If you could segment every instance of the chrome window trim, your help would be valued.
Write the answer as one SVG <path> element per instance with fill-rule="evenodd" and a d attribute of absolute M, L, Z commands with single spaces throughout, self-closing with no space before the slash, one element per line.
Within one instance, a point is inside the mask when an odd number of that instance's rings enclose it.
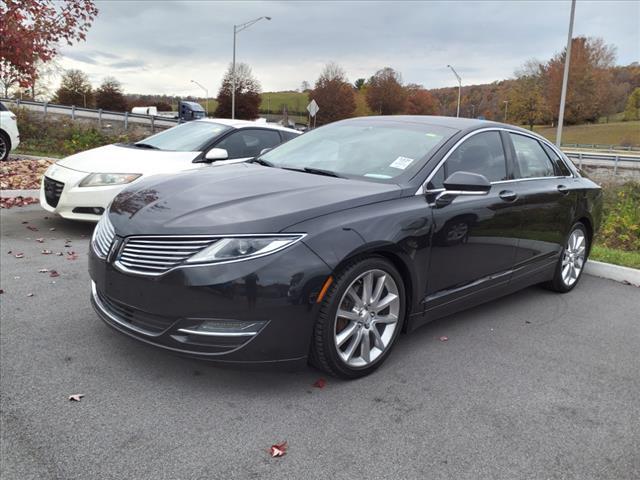
<path fill-rule="evenodd" d="M 246 234 L 204 235 L 135 235 L 127 237 L 123 240 L 119 248 L 116 259 L 113 264 L 117 269 L 124 273 L 135 275 L 151 277 L 157 277 L 168 274 L 175 270 L 184 268 L 205 267 L 241 262 L 260 258 L 277 253 L 296 244 L 308 235 L 305 233 L 273 233 L 269 234 Z M 152 272 L 143 272 L 131 269 L 120 263 L 120 257 L 123 248 L 127 240 L 134 238 L 138 239 L 145 238 L 157 238 L 159 237 L 164 238 L 168 237 L 191 238 L 215 238 L 218 240 L 225 238 L 243 238 L 247 237 L 252 238 L 289 237 L 298 237 L 294 241 L 275 250 L 260 254 L 246 257 L 214 262 L 190 263 L 183 263 L 176 265 L 165 271 L 156 273 Z"/>
<path fill-rule="evenodd" d="M 504 127 L 486 127 L 470 132 L 456 142 L 434 168 L 426 179 L 416 191 L 415 195 L 423 195 L 427 193 L 437 193 L 440 189 L 427 190 L 427 185 L 432 179 L 446 161 L 461 144 L 473 136 L 481 133 L 495 131 L 499 132 L 502 131 L 526 136 L 544 143 L 553 149 L 558 155 L 561 160 L 566 164 L 562 154 L 558 151 L 557 147 L 544 138 L 535 134 L 516 130 Z M 546 179 L 571 178 L 576 178 L 573 169 L 567 166 L 568 170 L 573 174 L 570 176 L 537 177 L 527 178 L 522 178 L 491 182 L 492 185 L 497 184 L 503 184 L 515 182 L 535 180 Z"/>

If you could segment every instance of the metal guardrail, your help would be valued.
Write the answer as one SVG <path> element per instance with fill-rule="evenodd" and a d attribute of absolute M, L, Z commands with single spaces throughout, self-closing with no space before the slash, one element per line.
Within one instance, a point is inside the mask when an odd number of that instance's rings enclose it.
<path fill-rule="evenodd" d="M 610 166 L 613 161 L 614 175 L 617 175 L 618 168 L 621 162 L 624 162 L 624 166 L 631 166 L 631 168 L 640 168 L 640 155 L 635 155 L 611 153 L 589 152 L 583 152 L 562 150 L 568 158 L 569 157 L 581 170 L 583 167 L 583 161 L 593 164 L 592 162 L 600 162 L 601 165 Z"/>
<path fill-rule="evenodd" d="M 74 120 L 76 117 L 91 118 L 97 119 L 100 125 L 104 120 L 119 121 L 124 122 L 124 128 L 127 129 L 129 123 L 134 123 L 150 125 L 153 131 L 158 126 L 170 127 L 179 124 L 179 119 L 161 116 L 137 114 L 126 112 L 117 112 L 99 109 L 92 109 L 80 107 L 55 104 L 47 102 L 39 102 L 26 100 L 14 99 L 0 98 L 0 103 L 16 105 L 18 108 L 22 107 L 43 112 L 46 117 L 47 113 L 69 115 Z"/>
<path fill-rule="evenodd" d="M 640 146 L 618 145 L 596 144 L 585 144 L 567 143 L 563 143 L 561 148 L 573 148 L 595 150 L 605 150 L 610 152 L 617 151 L 640 152 Z"/>

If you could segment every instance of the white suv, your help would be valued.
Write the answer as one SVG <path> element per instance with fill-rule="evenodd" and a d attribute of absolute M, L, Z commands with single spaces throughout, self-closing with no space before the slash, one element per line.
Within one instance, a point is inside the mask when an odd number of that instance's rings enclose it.
<path fill-rule="evenodd" d="M 0 161 L 6 160 L 8 158 L 9 152 L 18 146 L 20 139 L 15 115 L 10 111 L 0 102 Z"/>

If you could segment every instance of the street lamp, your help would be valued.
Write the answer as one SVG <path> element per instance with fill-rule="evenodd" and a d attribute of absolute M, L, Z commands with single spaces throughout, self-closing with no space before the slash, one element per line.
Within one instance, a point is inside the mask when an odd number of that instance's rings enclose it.
<path fill-rule="evenodd" d="M 508 106 L 508 100 L 503 101 L 503 102 L 505 105 L 504 121 L 505 123 L 507 122 Z"/>
<path fill-rule="evenodd" d="M 190 80 L 191 82 L 195 84 L 201 88 L 205 91 L 206 98 L 206 102 L 205 107 L 206 114 L 208 117 L 209 110 L 208 112 L 209 101 L 209 97 L 208 90 L 202 85 L 196 81 L 194 80 Z"/>
<path fill-rule="evenodd" d="M 563 126 L 565 105 L 569 71 L 571 53 L 572 35 L 574 20 L 576 0 L 572 0 L 567 45 L 566 49 L 564 69 L 560 103 L 558 121 L 556 139 L 556 146 L 560 149 L 562 138 L 562 130 Z"/>
<path fill-rule="evenodd" d="M 267 20 L 271 20 L 271 17 L 267 16 L 263 16 L 239 25 L 234 25 L 233 48 L 232 75 L 232 119 L 235 119 L 235 90 L 236 80 L 235 75 L 236 53 L 236 39 L 237 33 L 248 28 L 259 21 L 263 19 Z"/>
<path fill-rule="evenodd" d="M 455 116 L 459 117 L 460 115 L 460 111 L 461 91 L 461 78 L 457 73 L 454 68 L 450 65 L 446 66 L 451 69 L 457 79 L 459 86 L 458 96 L 457 107 L 457 115 Z"/>

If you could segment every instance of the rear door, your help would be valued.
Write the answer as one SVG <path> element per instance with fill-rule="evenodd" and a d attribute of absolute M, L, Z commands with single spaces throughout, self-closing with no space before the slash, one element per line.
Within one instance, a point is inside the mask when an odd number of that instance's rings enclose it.
<path fill-rule="evenodd" d="M 562 163 L 558 163 L 557 154 L 548 146 L 534 137 L 522 133 L 509 132 L 508 136 L 514 159 L 514 181 L 508 183 L 508 188 L 517 194 L 516 205 L 523 210 L 524 221 L 519 236 L 516 258 L 516 271 L 514 281 L 521 276 L 529 275 L 554 265 L 562 249 L 573 219 L 577 202 L 577 185 L 570 171 Z"/>
<path fill-rule="evenodd" d="M 494 184 L 487 196 L 459 196 L 448 205 L 440 207 L 433 206 L 434 231 L 428 272 L 427 309 L 437 307 L 487 288 L 507 282 L 514 262 L 521 216 L 512 196 L 501 184 Z M 456 171 L 465 171 L 482 174 L 491 182 L 503 182 L 509 179 L 511 174 L 502 137 L 498 130 L 475 133 L 454 150 L 427 185 L 428 191 L 438 192 L 443 186 L 443 180 Z"/>
<path fill-rule="evenodd" d="M 263 149 L 272 148 L 278 145 L 282 142 L 280 135 L 277 130 L 255 128 L 243 128 L 235 131 L 225 137 L 214 146 L 220 148 L 226 149 L 229 155 L 229 160 L 244 161 L 258 156 Z"/>

